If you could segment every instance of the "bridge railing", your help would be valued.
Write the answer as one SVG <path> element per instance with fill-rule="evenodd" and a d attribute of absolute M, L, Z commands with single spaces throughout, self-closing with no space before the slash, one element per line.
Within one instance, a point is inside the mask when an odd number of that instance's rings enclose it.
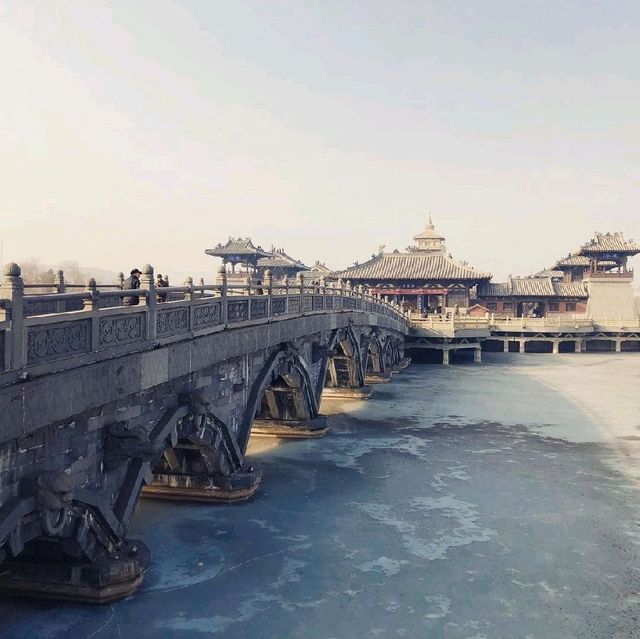
<path fill-rule="evenodd" d="M 0 373 L 10 371 L 35 372 L 63 368 L 62 361 L 78 357 L 83 362 L 143 349 L 245 324 L 268 322 L 281 317 L 301 316 L 312 313 L 353 310 L 370 312 L 396 319 L 406 327 L 409 321 L 398 306 L 347 283 L 327 284 L 323 281 L 316 285 L 298 279 L 295 285 L 274 283 L 267 272 L 263 283 L 227 284 L 225 275 L 219 272 L 219 283 L 194 285 L 191 278 L 186 279 L 184 286 L 155 287 L 152 267 L 146 266 L 140 280 L 140 289 L 123 290 L 99 286 L 90 279 L 81 291 L 65 292 L 26 295 L 18 266 L 13 264 L 6 267 L 0 290 Z"/>
<path fill-rule="evenodd" d="M 590 329 L 631 330 L 640 328 L 640 319 L 608 318 L 587 318 L 574 316 L 564 317 L 546 317 L 542 318 L 508 317 L 502 318 L 490 317 L 491 329 L 511 331 L 532 330 L 547 331 Z"/>
<path fill-rule="evenodd" d="M 449 316 L 434 315 L 430 315 L 423 317 L 416 315 L 411 315 L 411 322 L 413 327 L 426 329 L 441 330 L 447 327 L 452 330 L 463 330 L 467 329 L 474 330 L 488 329 L 490 324 L 489 319 L 476 317 L 448 315 Z"/>

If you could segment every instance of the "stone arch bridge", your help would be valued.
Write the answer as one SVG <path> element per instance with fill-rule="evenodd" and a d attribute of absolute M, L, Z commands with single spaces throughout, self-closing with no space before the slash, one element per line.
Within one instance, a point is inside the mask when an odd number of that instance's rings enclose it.
<path fill-rule="evenodd" d="M 260 470 L 246 465 L 244 455 L 252 428 L 282 436 L 315 436 L 327 428 L 320 414 L 322 396 L 367 396 L 367 381 L 380 381 L 405 364 L 404 341 L 409 322 L 397 307 L 353 288 L 318 286 L 275 287 L 268 276 L 259 291 L 249 284 L 232 289 L 220 273 L 221 284 L 164 288 L 162 299 L 154 288 L 152 267 L 145 267 L 139 291 L 101 290 L 92 280 L 82 290 L 40 295 L 26 291 L 17 265 L 7 266 L 0 295 L 0 592 L 100 602 L 123 597 L 138 588 L 151 558 L 143 542 L 127 539 L 127 530 L 141 492 L 155 498 L 224 501 L 244 500 L 254 493 L 260 481 Z M 133 298 L 137 305 L 121 305 L 123 297 Z"/>

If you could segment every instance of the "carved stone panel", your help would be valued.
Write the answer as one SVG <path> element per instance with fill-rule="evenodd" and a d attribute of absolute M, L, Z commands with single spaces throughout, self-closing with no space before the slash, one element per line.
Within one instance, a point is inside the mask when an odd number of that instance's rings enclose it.
<path fill-rule="evenodd" d="M 27 364 L 36 364 L 89 352 L 90 348 L 90 320 L 81 321 L 29 327 L 27 331 Z"/>
<path fill-rule="evenodd" d="M 188 332 L 189 328 L 189 309 L 186 307 L 180 307 L 175 309 L 160 310 L 157 315 L 157 320 L 156 333 L 158 337 L 166 337 Z"/>
<path fill-rule="evenodd" d="M 241 301 L 229 301 L 227 306 L 228 314 L 228 319 L 229 323 L 236 322 L 246 321 L 248 318 L 248 300 L 243 300 Z"/>
<path fill-rule="evenodd" d="M 283 315 L 286 311 L 286 303 L 285 299 L 280 299 L 274 298 L 276 299 L 272 299 L 272 305 L 271 307 L 272 315 L 276 316 L 277 315 Z"/>
<path fill-rule="evenodd" d="M 325 308 L 328 309 L 333 309 L 334 307 L 334 298 L 330 296 L 329 296 L 325 298 Z"/>
<path fill-rule="evenodd" d="M 220 301 L 216 301 L 216 302 L 195 306 L 193 310 L 193 324 L 195 329 L 198 329 L 210 326 L 214 326 L 221 323 L 221 305 Z"/>
<path fill-rule="evenodd" d="M 313 309 L 313 296 L 305 296 L 303 297 L 303 301 L 302 312 L 314 310 Z"/>
<path fill-rule="evenodd" d="M 251 303 L 251 319 L 259 319 L 267 317 L 267 299 L 253 299 Z"/>
<path fill-rule="evenodd" d="M 323 308 L 323 299 L 324 299 L 322 295 L 314 295 L 313 300 L 313 310 L 322 310 Z"/>
<path fill-rule="evenodd" d="M 104 318 L 101 319 L 99 325 L 99 347 L 104 348 L 137 342 L 145 339 L 144 317 L 142 313 L 137 313 L 124 316 L 119 316 Z"/>
<path fill-rule="evenodd" d="M 299 297 L 295 296 L 297 297 L 291 297 L 289 298 L 288 307 L 289 313 L 293 313 L 293 314 L 301 312 L 300 311 L 300 301 Z"/>

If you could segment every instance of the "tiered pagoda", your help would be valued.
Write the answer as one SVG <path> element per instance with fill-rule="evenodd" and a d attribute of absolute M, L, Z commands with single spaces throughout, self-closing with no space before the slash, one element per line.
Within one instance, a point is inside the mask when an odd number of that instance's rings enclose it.
<path fill-rule="evenodd" d="M 405 252 L 396 251 L 389 253 L 383 252 L 384 247 L 369 260 L 340 272 L 334 273 L 334 277 L 356 286 L 361 284 L 379 294 L 389 296 L 399 303 L 403 302 L 411 308 L 420 312 L 443 312 L 448 308 L 467 308 L 476 287 L 483 282 L 488 282 L 491 277 L 490 273 L 477 270 L 465 263 L 454 260 L 447 252 L 445 244 L 445 237 L 436 230 L 430 215 L 428 223 L 423 232 L 413 237 L 415 245 L 408 247 Z"/>

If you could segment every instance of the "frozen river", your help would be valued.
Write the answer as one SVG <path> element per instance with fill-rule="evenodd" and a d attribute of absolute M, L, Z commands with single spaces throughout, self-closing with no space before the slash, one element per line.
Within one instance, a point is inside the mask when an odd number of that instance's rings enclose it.
<path fill-rule="evenodd" d="M 369 402 L 325 403 L 322 410 L 330 416 L 331 433 L 319 441 L 252 442 L 252 457 L 265 468 L 260 495 L 248 504 L 221 507 L 141 502 L 130 534 L 145 539 L 154 560 L 141 590 L 127 600 L 106 607 L 0 602 L 0 635 L 3 639 L 216 637 L 235 638 L 361 638 L 376 637 L 508 639 L 530 638 L 632 638 L 640 636 L 640 360 L 638 354 L 527 355 L 487 355 L 484 366 L 413 366 L 377 389 Z"/>

